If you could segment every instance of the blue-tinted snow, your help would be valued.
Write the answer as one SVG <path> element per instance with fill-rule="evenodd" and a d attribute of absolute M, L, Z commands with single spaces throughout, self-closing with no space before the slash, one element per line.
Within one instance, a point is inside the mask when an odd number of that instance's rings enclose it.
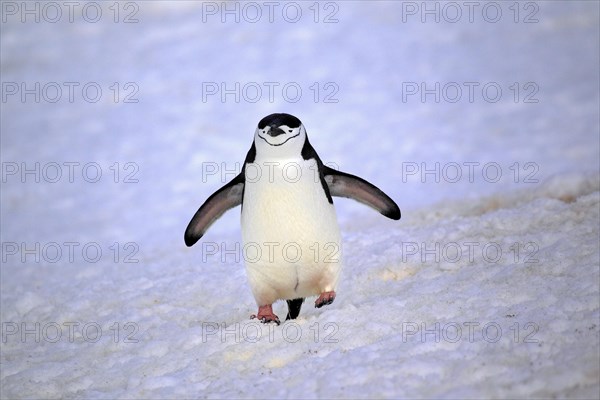
<path fill-rule="evenodd" d="M 59 82 L 64 96 L 57 103 L 21 101 L 18 93 L 2 101 L 2 398 L 399 397 L 445 398 L 596 397 L 599 389 L 599 5 L 594 2 L 530 2 L 536 23 L 522 23 L 532 10 L 522 5 L 517 24 L 510 2 L 500 3 L 502 18 L 495 24 L 482 18 L 482 2 L 469 23 L 466 5 L 459 23 L 435 22 L 406 12 L 422 2 L 336 2 L 338 23 L 314 23 L 312 3 L 299 3 L 304 14 L 298 23 L 286 22 L 281 15 L 281 2 L 271 24 L 262 3 L 263 18 L 256 23 L 206 13 L 222 3 L 137 2 L 136 24 L 114 23 L 109 3 L 102 4 L 103 16 L 96 24 L 82 18 L 80 8 L 71 24 L 65 14 L 60 22 L 20 23 L 20 14 L 3 8 L 1 47 L 3 96 L 8 83 Z M 182 232 L 198 205 L 234 174 L 231 171 L 221 179 L 221 166 L 234 171 L 249 150 L 255 123 L 271 112 L 290 112 L 305 122 L 311 141 L 323 160 L 374 182 L 401 205 L 402 221 L 389 221 L 367 208 L 342 199 L 335 201 L 343 233 L 345 266 L 335 304 L 315 311 L 309 298 L 296 322 L 262 327 L 247 318 L 256 311 L 241 261 L 223 250 L 203 260 L 203 244 L 231 250 L 240 241 L 239 209 L 227 214 L 191 249 L 184 248 Z M 456 103 L 406 96 L 407 84 L 458 83 L 464 96 Z M 203 85 L 257 82 L 264 96 L 256 103 L 217 95 L 203 99 Z M 98 103 L 85 102 L 77 89 L 73 103 L 68 101 L 65 82 L 95 82 L 104 90 Z M 36 183 L 33 175 L 7 174 L 13 166 L 32 168 L 36 162 L 52 174 L 52 162 L 62 166 L 63 179 Z M 408 173 L 413 166 L 432 168 L 438 163 L 449 175 L 457 162 L 463 175 L 456 183 Z M 293 81 L 304 90 L 300 101 L 294 103 L 282 99 L 281 87 Z M 479 88 L 492 81 L 504 90 L 498 102 L 485 102 Z M 81 177 L 81 166 L 96 162 L 104 175 L 95 184 Z M 482 166 L 493 162 L 502 169 L 502 177 L 492 184 L 482 176 Z M 82 257 L 83 246 L 97 246 L 104 252 L 96 263 Z M 122 103 L 130 81 L 138 87 L 138 103 Z M 335 83 L 337 103 L 325 103 L 325 83 Z M 465 81 L 479 83 L 474 102 L 468 102 Z M 265 82 L 277 82 L 274 103 L 269 102 Z M 22 250 L 40 245 L 40 262 Z M 535 87 L 537 103 L 524 103 L 525 95 Z M 112 84 L 118 82 L 121 91 L 118 104 L 113 100 Z M 62 256 L 52 264 L 54 242 L 63 250 Z M 138 183 L 123 183 L 125 176 L 135 170 Z M 77 163 L 72 184 L 65 163 Z M 516 81 L 521 89 L 517 103 L 510 88 Z M 336 10 L 321 4 L 319 19 Z M 310 88 L 316 82 L 321 86 L 318 103 Z M 72 262 L 65 243 L 77 242 Z M 119 19 L 135 9 L 121 4 Z M 206 168 L 217 165 L 217 174 L 203 177 Z M 284 317 L 284 303 L 275 304 L 275 312 Z M 110 167 L 119 162 L 118 184 Z"/>

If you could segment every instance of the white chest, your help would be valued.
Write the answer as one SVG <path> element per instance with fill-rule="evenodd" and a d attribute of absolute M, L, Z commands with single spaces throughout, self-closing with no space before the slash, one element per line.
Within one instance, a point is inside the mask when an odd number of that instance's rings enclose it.
<path fill-rule="evenodd" d="M 242 211 L 242 234 L 245 243 L 254 242 L 260 244 L 267 242 L 276 242 L 282 245 L 292 242 L 303 247 L 330 242 L 340 243 L 340 236 L 334 206 L 328 200 L 320 181 L 316 161 L 312 160 L 280 160 L 276 161 L 260 161 L 246 165 L 246 179 Z"/>

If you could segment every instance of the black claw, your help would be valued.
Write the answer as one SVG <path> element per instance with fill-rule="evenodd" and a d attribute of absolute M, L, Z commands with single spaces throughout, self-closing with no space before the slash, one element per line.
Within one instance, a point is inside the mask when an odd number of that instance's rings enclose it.
<path fill-rule="evenodd" d="M 278 318 L 274 319 L 267 319 L 267 317 L 262 317 L 260 321 L 265 324 L 267 323 L 274 322 L 278 325 L 280 325 L 280 320 Z"/>
<path fill-rule="evenodd" d="M 335 297 L 332 297 L 326 300 L 322 300 L 321 302 L 317 303 L 315 303 L 315 308 L 320 308 L 326 305 L 329 305 L 333 303 L 335 299 Z"/>

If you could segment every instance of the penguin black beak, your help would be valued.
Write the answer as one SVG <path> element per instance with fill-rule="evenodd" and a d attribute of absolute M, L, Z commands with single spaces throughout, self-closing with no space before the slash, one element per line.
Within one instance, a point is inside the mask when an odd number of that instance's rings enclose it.
<path fill-rule="evenodd" d="M 273 125 L 270 125 L 271 128 L 268 133 L 271 137 L 275 137 L 281 135 L 286 133 L 278 127 Z"/>

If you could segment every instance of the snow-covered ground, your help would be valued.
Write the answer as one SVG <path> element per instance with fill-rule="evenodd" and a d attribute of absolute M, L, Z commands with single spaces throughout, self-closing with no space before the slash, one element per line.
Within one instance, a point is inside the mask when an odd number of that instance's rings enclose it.
<path fill-rule="evenodd" d="M 2 233 L 0 394 L 2 398 L 191 398 L 275 397 L 432 398 L 598 398 L 600 387 L 600 248 L 599 3 L 583 1 L 427 3 L 428 15 L 422 2 L 236 3 L 209 2 L 29 3 L 2 1 L 1 76 Z M 334 304 L 317 310 L 307 300 L 298 319 L 275 327 L 247 319 L 256 310 L 239 253 L 239 209 L 229 212 L 191 249 L 183 244 L 183 231 L 199 205 L 238 171 L 259 119 L 273 112 L 289 112 L 303 120 L 312 143 L 324 161 L 373 182 L 396 200 L 403 212 L 401 221 L 390 221 L 362 205 L 336 198 L 344 246 L 344 271 Z M 284 302 L 273 307 L 284 318 Z"/>

